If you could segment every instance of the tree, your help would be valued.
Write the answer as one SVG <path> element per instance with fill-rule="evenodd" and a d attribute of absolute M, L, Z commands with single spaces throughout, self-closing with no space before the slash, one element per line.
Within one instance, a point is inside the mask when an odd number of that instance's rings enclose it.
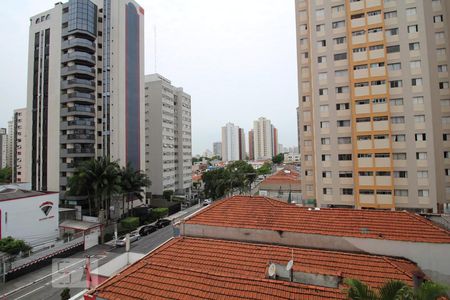
<path fill-rule="evenodd" d="M 0 170 L 0 183 L 11 183 L 12 175 L 12 169 L 10 167 L 6 167 L 1 169 Z"/>
<path fill-rule="evenodd" d="M 230 173 L 230 186 L 234 189 L 235 188 L 239 189 L 240 193 L 241 193 L 250 188 L 252 183 L 256 180 L 257 174 L 255 170 L 251 165 L 244 161 L 235 161 L 227 166 L 226 168 Z"/>
<path fill-rule="evenodd" d="M 272 162 L 275 164 L 279 164 L 283 163 L 284 159 L 284 154 L 282 153 L 280 153 L 276 155 L 272 158 Z"/>
<path fill-rule="evenodd" d="M 258 176 L 259 175 L 266 175 L 271 173 L 272 171 L 272 166 L 270 162 L 265 162 L 261 167 L 257 169 Z"/>
<path fill-rule="evenodd" d="M 61 299 L 62 300 L 69 300 L 71 297 L 70 293 L 70 289 L 66 287 L 66 288 L 63 289 L 60 295 Z"/>
<path fill-rule="evenodd" d="M 81 163 L 75 171 L 73 176 L 69 178 L 69 194 L 80 195 L 87 195 L 90 209 L 91 209 L 91 196 L 94 201 L 93 205 L 98 213 L 98 209 L 104 209 L 106 214 L 106 220 L 109 220 L 109 209 L 112 195 L 120 192 L 120 168 L 117 161 L 112 162 L 109 157 L 100 157 L 96 159 L 92 159 Z"/>
<path fill-rule="evenodd" d="M 133 200 L 136 198 L 142 200 L 142 193 L 144 192 L 144 188 L 150 186 L 151 183 L 146 174 L 138 170 L 136 170 L 128 163 L 127 166 L 122 168 L 120 172 L 120 188 L 122 193 L 123 207 L 123 214 L 125 211 L 125 207 L 126 199 L 129 203 L 133 204 Z M 131 210 L 133 210 L 133 206 L 132 204 Z"/>
<path fill-rule="evenodd" d="M 22 240 L 15 239 L 10 236 L 7 237 L 2 239 L 0 239 L 0 252 L 4 252 L 7 253 L 11 255 L 17 255 L 21 252 L 25 253 L 31 250 L 31 247 L 26 243 Z"/>
<path fill-rule="evenodd" d="M 347 293 L 348 298 L 352 300 L 391 300 L 395 299 L 400 300 L 435 300 L 445 295 L 449 289 L 449 287 L 429 281 L 424 282 L 417 288 L 413 288 L 401 281 L 391 280 L 387 282 L 377 290 L 372 289 L 371 287 L 356 279 L 348 279 L 344 282 L 349 286 Z"/>
<path fill-rule="evenodd" d="M 216 199 L 223 197 L 228 190 L 230 183 L 230 174 L 228 170 L 224 168 L 220 168 L 203 173 L 204 190 L 205 196 L 209 198 Z"/>
<path fill-rule="evenodd" d="M 173 197 L 174 191 L 172 190 L 164 190 L 163 192 L 163 196 L 162 194 L 163 198 L 167 201 L 171 201 L 172 199 L 172 195 Z"/>

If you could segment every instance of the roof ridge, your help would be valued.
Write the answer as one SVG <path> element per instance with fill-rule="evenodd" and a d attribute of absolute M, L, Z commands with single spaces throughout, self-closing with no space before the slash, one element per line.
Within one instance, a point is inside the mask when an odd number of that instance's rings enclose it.
<path fill-rule="evenodd" d="M 417 215 L 417 214 L 406 211 L 403 211 L 406 213 L 411 216 L 417 220 L 421 221 L 423 223 L 428 225 L 445 233 L 450 237 L 450 231 L 446 229 L 436 225 L 431 221 L 427 219 L 424 217 Z"/>
<path fill-rule="evenodd" d="M 401 268 L 396 264 L 391 260 L 393 259 L 388 259 L 388 258 L 383 256 L 383 260 L 390 264 L 391 265 L 396 269 L 410 278 L 413 279 L 413 278 L 412 274 L 410 274 Z M 418 266 L 415 263 L 413 264 L 416 266 Z"/>

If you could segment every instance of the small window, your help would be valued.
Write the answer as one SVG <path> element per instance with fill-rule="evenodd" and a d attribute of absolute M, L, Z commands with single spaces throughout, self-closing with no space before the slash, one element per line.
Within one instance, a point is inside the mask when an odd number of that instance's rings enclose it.
<path fill-rule="evenodd" d="M 407 8 L 406 11 L 406 16 L 413 16 L 417 14 L 417 11 L 415 7 L 411 8 Z"/>
<path fill-rule="evenodd" d="M 339 54 L 334 54 L 334 59 L 335 61 L 342 60 L 343 60 L 347 59 L 347 53 L 337 53 Z"/>
<path fill-rule="evenodd" d="M 419 28 L 417 24 L 413 25 L 409 25 L 407 28 L 408 33 L 417 33 L 419 30 Z"/>
<path fill-rule="evenodd" d="M 418 42 L 412 42 L 414 43 L 409 43 L 409 50 L 411 51 L 420 50 L 420 43 Z"/>
<path fill-rule="evenodd" d="M 397 11 L 388 11 L 390 12 L 385 12 L 384 15 L 384 19 L 388 19 L 397 17 Z"/>
<path fill-rule="evenodd" d="M 439 72 L 443 73 L 448 72 L 448 67 L 445 63 L 444 65 L 438 65 L 438 72 Z"/>
<path fill-rule="evenodd" d="M 433 22 L 436 23 L 442 23 L 443 21 L 443 15 L 436 15 L 438 16 L 433 16 Z"/>
<path fill-rule="evenodd" d="M 386 47 L 386 49 L 387 53 L 395 53 L 400 52 L 400 45 L 393 45 L 395 46 L 390 46 Z"/>

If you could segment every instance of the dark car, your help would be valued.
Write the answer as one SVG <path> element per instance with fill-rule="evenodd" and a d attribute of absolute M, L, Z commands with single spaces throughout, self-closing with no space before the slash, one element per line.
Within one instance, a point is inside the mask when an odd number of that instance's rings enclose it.
<path fill-rule="evenodd" d="M 167 226 L 171 224 L 171 220 L 165 219 L 160 219 L 156 222 L 155 226 L 158 228 L 162 228 Z"/>
<path fill-rule="evenodd" d="M 154 232 L 158 229 L 158 227 L 151 225 L 144 225 L 146 226 L 142 226 L 139 231 L 139 235 L 144 236 L 145 236 Z"/>

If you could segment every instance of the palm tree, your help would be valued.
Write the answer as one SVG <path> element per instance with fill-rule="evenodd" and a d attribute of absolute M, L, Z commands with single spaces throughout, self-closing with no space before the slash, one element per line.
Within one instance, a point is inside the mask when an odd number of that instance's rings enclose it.
<path fill-rule="evenodd" d="M 150 186 L 151 183 L 146 174 L 138 170 L 136 170 L 129 164 L 121 169 L 120 174 L 121 179 L 120 184 L 122 194 L 123 202 L 123 214 L 125 211 L 125 202 L 126 204 L 125 198 L 129 203 L 135 197 L 142 200 L 142 192 L 144 192 L 144 188 Z"/>
<path fill-rule="evenodd" d="M 111 162 L 109 157 L 99 157 L 99 158 L 86 161 L 80 164 L 75 171 L 73 176 L 69 180 L 69 193 L 80 195 L 88 195 L 89 208 L 91 212 L 91 194 L 93 197 L 94 201 L 93 205 L 96 211 L 100 209 L 104 209 L 106 213 L 106 220 L 110 219 L 108 213 L 112 195 L 120 191 L 120 167 L 116 161 Z"/>
<path fill-rule="evenodd" d="M 401 281 L 391 280 L 387 282 L 377 290 L 372 289 L 371 287 L 356 279 L 348 279 L 344 281 L 349 287 L 347 291 L 348 298 L 352 300 L 434 300 L 446 295 L 449 287 L 429 281 L 424 282 L 417 288 L 413 288 Z"/>

